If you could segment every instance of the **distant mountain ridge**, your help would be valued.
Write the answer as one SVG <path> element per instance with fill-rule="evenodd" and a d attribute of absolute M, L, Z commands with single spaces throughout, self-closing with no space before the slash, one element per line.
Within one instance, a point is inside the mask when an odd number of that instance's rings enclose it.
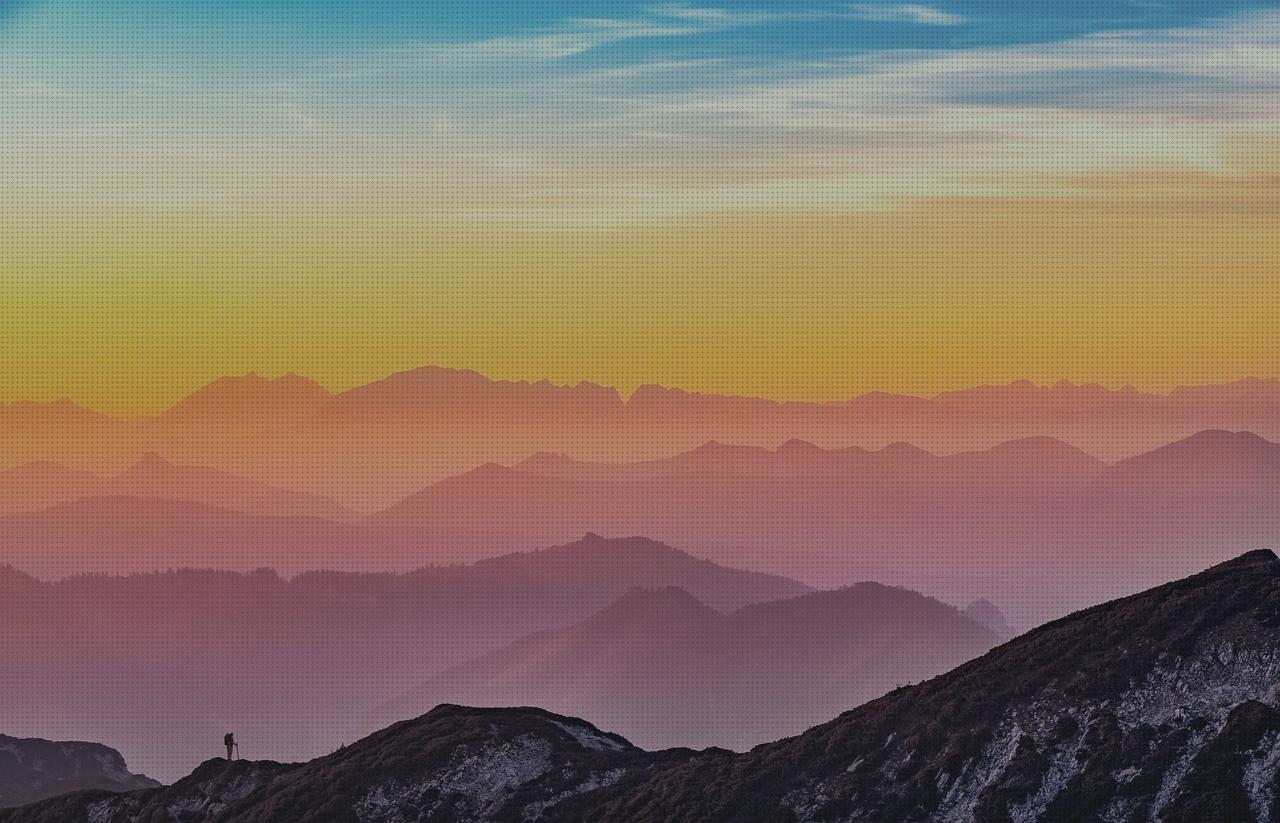
<path fill-rule="evenodd" d="M 1139 489 L 1150 499 L 1173 503 L 1244 504 L 1273 503 L 1280 497 L 1280 444 L 1246 431 L 1208 430 L 1119 462 L 1109 467 L 1092 484 L 1098 496 L 1122 496 Z"/>
<path fill-rule="evenodd" d="M 182 823 L 365 823 L 407 820 L 540 821 L 690 821 L 822 823 L 838 821 L 1003 821 L 1158 820 L 1164 823 L 1274 820 L 1280 798 L 1280 560 L 1270 551 L 1254 551 L 1186 579 L 1083 611 L 1017 638 L 947 674 L 894 692 L 796 736 L 738 754 L 720 750 L 645 752 L 587 722 L 530 708 L 470 709 L 447 705 L 383 730 L 325 757 L 300 765 L 210 761 L 173 786 L 128 794 L 87 792 L 0 814 L 0 823 L 44 823 L 84 815 L 91 807 L 102 823 L 141 819 L 173 822 L 175 808 L 194 810 Z"/>
<path fill-rule="evenodd" d="M 1056 477 L 1065 486 L 1083 481 L 1106 469 L 1105 463 L 1068 444 L 1048 437 L 1033 437 L 999 443 L 988 449 L 939 456 L 906 443 L 894 443 L 873 451 L 856 446 L 828 449 L 794 437 L 773 449 L 759 446 L 739 446 L 712 441 L 672 457 L 632 463 L 593 463 L 577 461 L 564 454 L 540 452 L 513 465 L 513 469 L 547 477 L 598 482 L 626 482 L 690 473 L 719 473 L 737 475 L 777 477 L 859 471 L 878 471 L 928 468 L 932 472 L 981 477 L 983 472 L 1001 471 L 1019 476 L 1019 480 L 1045 482 Z"/>
<path fill-rule="evenodd" d="M 810 582 L 884 580 L 961 603 L 980 596 L 1001 601 L 1015 626 L 1036 625 L 1103 598 L 1153 585 L 1165 569 L 1187 574 L 1242 547 L 1280 543 L 1280 445 L 1252 434 L 1206 431 L 1110 466 L 1051 438 L 1027 438 L 980 451 L 938 456 L 904 443 L 873 451 L 855 448 L 829 450 L 793 439 L 777 449 L 712 443 L 667 459 L 634 464 L 587 463 L 545 453 L 508 467 L 492 463 L 427 487 L 365 521 L 389 536 L 507 529 L 527 542 L 556 542 L 583 531 L 648 534 L 728 563 L 737 563 Z"/>
<path fill-rule="evenodd" d="M 1007 441 L 1031 437 L 1053 437 L 1111 462 L 1208 429 L 1248 430 L 1280 440 L 1280 380 L 1258 380 L 1176 389 L 1162 395 L 1065 383 L 1041 387 L 1025 381 L 917 397 L 870 392 L 841 402 L 805 403 L 696 393 L 653 385 L 640 387 L 625 399 L 614 389 L 585 382 L 570 386 L 539 382 L 493 380 L 472 371 L 425 366 L 334 394 L 297 374 L 270 379 L 253 374 L 216 379 L 157 415 L 121 421 L 65 402 L 0 404 L 0 427 L 13 434 L 0 444 L 0 469 L 43 460 L 101 474 L 114 474 L 151 451 L 179 464 L 207 466 L 266 483 L 326 497 L 363 512 L 378 510 L 426 485 L 488 462 L 512 464 L 538 452 L 565 453 L 588 462 L 629 462 L 661 458 L 715 441 L 771 447 L 795 438 L 828 448 L 859 447 L 873 450 L 901 441 L 940 453 L 979 450 Z"/>
<path fill-rule="evenodd" d="M 0 516 L 41 510 L 87 498 L 136 498 L 187 502 L 255 515 L 282 517 L 311 517 L 342 522 L 355 521 L 359 515 L 334 501 L 317 495 L 296 492 L 201 466 L 178 466 L 155 452 L 146 454 L 119 473 L 105 477 L 47 462 L 30 463 L 0 472 Z"/>
<path fill-rule="evenodd" d="M 23 739 L 0 735 L 0 808 L 22 806 L 62 794 L 90 790 L 115 791 L 125 792 L 156 787 L 160 784 L 150 778 L 128 772 L 124 758 L 117 751 L 101 744 L 81 742 L 56 742 L 40 739 Z"/>
<path fill-rule="evenodd" d="M 420 713 L 440 703 L 497 706 L 536 705 L 560 713 L 575 713 L 649 748 L 720 746 L 741 750 L 800 731 L 852 705 L 859 704 L 901 685 L 936 675 L 981 654 L 1006 639 L 952 607 L 907 590 L 866 583 L 842 589 L 756 603 L 723 615 L 680 588 L 637 589 L 573 626 L 528 635 L 506 647 L 447 670 L 377 712 L 372 726 Z"/>
<path fill-rule="evenodd" d="M 544 452 L 510 466 L 491 462 L 418 489 L 387 508 L 359 519 L 332 501 L 153 456 L 132 463 L 103 488 L 85 473 L 43 462 L 0 473 L 0 510 L 41 500 L 52 507 L 0 516 L 0 559 L 45 579 L 94 572 L 122 573 L 204 565 L 246 571 L 265 565 L 289 574 L 320 568 L 354 571 L 405 571 L 429 564 L 468 562 L 509 552 L 511 547 L 570 543 L 585 532 L 647 535 L 726 565 L 747 567 L 825 587 L 862 580 L 882 580 L 960 603 L 984 596 L 1002 603 L 1012 626 L 1031 626 L 1104 598 L 1152 585 L 1162 570 L 1185 574 L 1247 546 L 1280 543 L 1280 445 L 1252 433 L 1207 430 L 1109 466 L 1066 443 L 1045 437 L 1024 438 L 980 450 L 939 455 L 899 442 L 874 451 L 856 447 L 830 449 L 794 438 L 775 448 L 710 442 L 672 457 L 632 464 L 592 463 Z"/>

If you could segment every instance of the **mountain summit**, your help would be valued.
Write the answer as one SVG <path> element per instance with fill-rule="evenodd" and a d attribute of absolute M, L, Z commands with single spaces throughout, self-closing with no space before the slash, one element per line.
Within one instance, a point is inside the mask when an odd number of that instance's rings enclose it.
<path fill-rule="evenodd" d="M 35 823 L 62 819 L 137 820 L 200 822 L 461 820 L 628 821 L 920 821 L 1273 820 L 1280 795 L 1280 560 L 1270 551 L 1254 551 L 1190 578 L 1080 612 L 1028 633 L 941 677 L 893 692 L 801 735 L 738 754 L 722 750 L 646 752 L 588 723 L 534 709 L 468 709 L 444 705 L 417 719 L 399 723 L 323 758 L 298 766 L 211 761 L 174 786 L 125 794 L 87 792 L 0 814 L 0 823 Z"/>

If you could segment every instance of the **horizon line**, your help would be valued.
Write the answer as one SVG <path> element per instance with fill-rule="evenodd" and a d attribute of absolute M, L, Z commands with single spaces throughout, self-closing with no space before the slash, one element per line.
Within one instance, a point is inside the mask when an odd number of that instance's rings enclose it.
<path fill-rule="evenodd" d="M 399 377 L 427 371 L 444 372 L 481 379 L 491 384 L 534 387 L 545 386 L 559 390 L 589 388 L 614 393 L 621 405 L 628 405 L 643 391 L 659 391 L 696 397 L 719 398 L 770 403 L 781 406 L 806 406 L 835 407 L 851 404 L 862 398 L 887 397 L 934 402 L 947 396 L 988 389 L 1019 388 L 1046 391 L 1062 388 L 1099 390 L 1108 394 L 1160 398 L 1168 398 L 1182 390 L 1225 387 L 1257 383 L 1280 384 L 1280 377 L 1265 377 L 1250 375 L 1215 382 L 1174 384 L 1163 390 L 1137 388 L 1132 382 L 1117 386 L 1097 381 L 1077 382 L 1065 378 L 1043 383 L 1027 378 L 1014 378 L 1004 382 L 982 382 L 930 393 L 915 393 L 877 389 L 854 393 L 845 398 L 828 400 L 808 399 L 779 399 L 763 395 L 692 390 L 659 382 L 640 383 L 627 392 L 617 387 L 584 379 L 574 382 L 559 383 L 548 378 L 530 379 L 513 379 L 494 377 L 472 368 L 425 363 L 419 366 L 388 373 L 383 376 L 342 388 L 335 389 L 315 379 L 291 370 L 267 377 L 255 369 L 241 374 L 224 374 L 183 393 L 157 411 L 123 416 L 107 412 L 67 395 L 46 399 L 17 398 L 0 401 L 0 411 L 22 405 L 48 407 L 69 405 L 118 422 L 128 423 L 160 417 L 199 393 L 225 381 L 258 380 L 266 384 L 298 379 L 314 386 L 334 398 Z"/>

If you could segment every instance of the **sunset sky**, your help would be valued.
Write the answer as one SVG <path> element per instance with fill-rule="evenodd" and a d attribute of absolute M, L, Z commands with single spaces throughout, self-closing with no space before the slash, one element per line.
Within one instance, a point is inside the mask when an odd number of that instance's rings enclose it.
<path fill-rule="evenodd" d="M 223 373 L 298 371 L 340 389 L 424 363 L 473 368 L 495 377 L 599 382 L 626 390 L 644 382 L 780 398 L 837 399 L 871 389 L 923 393 L 1013 379 L 1094 381 L 1147 388 L 1278 375 L 1280 286 L 1280 4 L 1234 0 L 847 2 L 788 0 L 699 3 L 455 0 L 0 0 L 0 400 L 69 398 L 118 415 L 152 411 Z"/>

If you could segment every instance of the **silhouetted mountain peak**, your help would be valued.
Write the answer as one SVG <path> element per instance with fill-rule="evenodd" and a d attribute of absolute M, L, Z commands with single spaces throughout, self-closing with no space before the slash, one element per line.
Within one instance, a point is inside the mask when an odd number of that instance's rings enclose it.
<path fill-rule="evenodd" d="M 996 633 L 998 637 L 1005 638 L 1012 637 L 1014 633 L 1009 625 L 1003 612 L 994 604 L 985 598 L 978 598 L 963 609 L 963 613 L 972 619 Z"/>
<path fill-rule="evenodd" d="M 727 458 L 750 454 L 768 454 L 768 450 L 757 447 L 728 444 L 715 440 L 711 440 L 685 453 L 685 457 L 714 458 Z"/>
<path fill-rule="evenodd" d="M 697 563 L 703 562 L 667 544 L 642 536 L 606 537 L 594 532 L 586 532 L 581 539 L 569 543 L 552 546 L 540 550 L 535 553 L 545 557 L 556 557 L 590 559 L 617 559 L 626 558 L 637 560 L 646 558 L 666 560 L 678 558 Z M 495 562 L 503 558 L 493 558 Z"/>
<path fill-rule="evenodd" d="M 616 389 L 583 380 L 569 386 L 545 379 L 535 381 L 495 379 L 474 370 L 427 365 L 395 373 L 372 383 L 356 387 L 338 397 L 348 399 L 428 400 L 432 402 L 461 401 L 465 406 L 468 397 L 492 397 L 516 394 L 586 398 L 595 403 L 620 404 L 621 400 Z"/>
<path fill-rule="evenodd" d="M 660 402 L 674 398 L 690 397 L 691 393 L 676 387 L 668 387 L 657 384 L 642 384 L 632 391 L 627 400 L 627 405 L 642 405 L 649 402 Z"/>
<path fill-rule="evenodd" d="M 467 472 L 465 476 L 476 478 L 498 478 L 521 477 L 526 475 L 510 467 L 494 462 L 486 462 Z"/>
<path fill-rule="evenodd" d="M 987 453 L 994 456 L 1014 457 L 1030 461 L 1073 460 L 1096 463 L 1102 465 L 1100 461 L 1078 448 L 1061 440 L 1051 437 L 1037 436 L 1007 441 L 988 449 Z"/>
<path fill-rule="evenodd" d="M 154 472 L 168 471 L 177 467 L 162 455 L 156 452 L 148 452 L 143 455 L 126 470 L 125 474 L 144 474 Z"/>
<path fill-rule="evenodd" d="M 1140 499 L 1146 494 L 1189 499 L 1235 501 L 1269 499 L 1280 484 L 1280 445 L 1246 431 L 1206 430 L 1143 454 L 1120 461 L 1101 473 L 1097 479 L 1103 493 L 1116 500 Z"/>
<path fill-rule="evenodd" d="M 194 425 L 218 428 L 230 425 L 236 430 L 284 423 L 304 419 L 334 396 L 318 383 L 291 373 L 270 379 L 252 372 L 244 375 L 220 377 L 180 399 L 155 418 L 161 425 Z"/>
<path fill-rule="evenodd" d="M 242 398 L 269 395 L 294 396 L 320 396 L 329 394 L 322 386 L 314 381 L 292 372 L 287 373 L 275 378 L 264 377 L 255 372 L 250 372 L 243 375 L 231 375 L 220 377 L 195 390 L 184 399 L 199 398 L 203 399 L 237 397 Z"/>
<path fill-rule="evenodd" d="M 899 459 L 931 458 L 935 455 L 910 443 L 899 441 L 890 444 L 884 447 L 878 452 L 881 456 Z"/>
<path fill-rule="evenodd" d="M 1275 451 L 1280 445 L 1248 431 L 1232 431 L 1216 429 L 1202 431 L 1154 450 L 1147 454 L 1155 455 L 1193 454 L 1210 456 L 1217 455 L 1229 455 L 1235 453 L 1251 453 Z"/>
<path fill-rule="evenodd" d="M 781 455 L 794 456 L 808 456 L 820 454 L 825 454 L 826 450 L 808 441 L 797 438 L 791 438 L 779 445 L 776 452 Z"/>
<path fill-rule="evenodd" d="M 644 552 L 654 552 L 664 554 L 684 554 L 676 548 L 644 536 L 607 537 L 594 532 L 587 532 L 577 541 L 548 548 L 541 551 L 548 552 L 555 551 L 569 553 L 576 551 L 597 551 L 604 550 L 629 553 Z"/>
<path fill-rule="evenodd" d="M 1273 549 L 1259 548 L 1247 552 L 1237 557 L 1217 565 L 1206 571 L 1203 575 L 1208 575 L 1216 573 L 1253 573 L 1271 577 L 1280 576 L 1280 559 Z"/>
<path fill-rule="evenodd" d="M 934 620 L 943 623 L 959 623 L 979 634 L 986 634 L 985 629 L 959 617 L 961 610 L 913 590 L 867 581 L 828 590 L 813 591 L 793 598 L 750 604 L 739 610 L 735 615 L 754 619 L 787 620 L 805 614 L 820 615 L 829 620 L 843 619 L 882 621 L 888 619 Z"/>

